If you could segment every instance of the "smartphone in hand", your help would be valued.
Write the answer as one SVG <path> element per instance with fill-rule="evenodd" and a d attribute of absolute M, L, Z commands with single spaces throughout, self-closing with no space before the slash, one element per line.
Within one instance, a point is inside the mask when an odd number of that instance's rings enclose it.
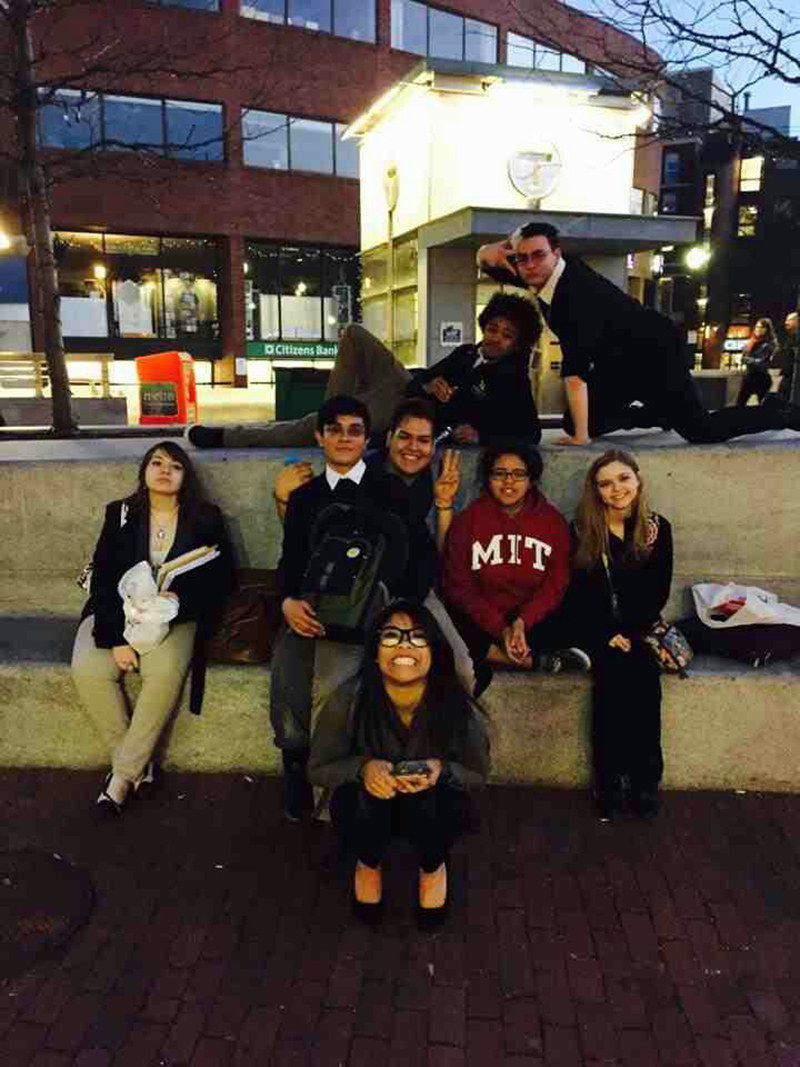
<path fill-rule="evenodd" d="M 394 764 L 392 772 L 394 777 L 401 777 L 420 776 L 429 777 L 431 773 L 431 769 L 427 762 L 423 760 L 405 760 Z"/>

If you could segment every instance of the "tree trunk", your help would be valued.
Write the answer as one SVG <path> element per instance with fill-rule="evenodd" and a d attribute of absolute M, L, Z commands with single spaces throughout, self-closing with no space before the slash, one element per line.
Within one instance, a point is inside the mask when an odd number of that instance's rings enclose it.
<path fill-rule="evenodd" d="M 44 349 L 47 361 L 52 395 L 53 429 L 56 435 L 62 437 L 74 436 L 77 427 L 72 413 L 70 389 L 61 328 L 57 272 L 53 251 L 49 198 L 44 170 L 41 162 L 37 137 L 37 101 L 31 33 L 32 7 L 29 0 L 11 0 L 9 7 L 16 36 L 18 64 L 16 73 L 19 90 L 18 131 L 20 146 L 20 190 L 26 235 L 33 251 L 35 299 L 39 302 L 44 326 Z"/>
<path fill-rule="evenodd" d="M 741 162 L 741 143 L 738 133 L 733 135 L 729 158 L 716 169 L 716 203 L 712 225 L 711 242 L 712 255 L 707 268 L 708 302 L 706 309 L 706 320 L 708 332 L 703 345 L 703 368 L 720 368 L 731 317 L 731 269 L 738 226 L 738 187 Z"/>

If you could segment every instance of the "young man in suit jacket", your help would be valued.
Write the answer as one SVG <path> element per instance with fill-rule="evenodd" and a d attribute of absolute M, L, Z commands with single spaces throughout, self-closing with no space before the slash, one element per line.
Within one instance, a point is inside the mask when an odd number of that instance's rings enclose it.
<path fill-rule="evenodd" d="M 516 231 L 507 241 L 481 247 L 478 258 L 481 269 L 497 280 L 523 286 L 534 294 L 562 350 L 562 370 L 568 407 L 562 444 L 585 445 L 594 437 L 617 429 L 656 425 L 669 426 L 691 443 L 716 443 L 741 435 L 788 428 L 800 431 L 800 408 L 780 403 L 748 408 L 728 407 L 709 414 L 700 402 L 682 348 L 678 331 L 669 319 L 644 306 L 576 258 L 563 257 L 557 229 L 547 223 L 530 223 Z M 643 407 L 630 407 L 637 400 Z"/>

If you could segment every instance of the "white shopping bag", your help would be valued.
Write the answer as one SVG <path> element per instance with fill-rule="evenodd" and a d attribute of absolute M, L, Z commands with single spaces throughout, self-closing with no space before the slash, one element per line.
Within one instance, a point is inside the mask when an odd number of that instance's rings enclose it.
<path fill-rule="evenodd" d="M 779 602 L 777 595 L 756 587 L 748 587 L 732 584 L 701 583 L 693 585 L 692 592 L 697 613 L 702 622 L 711 628 L 727 628 L 758 624 L 784 624 L 800 626 L 800 608 Z"/>
<path fill-rule="evenodd" d="M 179 612 L 179 603 L 175 597 L 159 595 L 149 562 L 141 561 L 124 573 L 118 585 L 118 591 L 122 599 L 126 622 L 124 636 L 127 643 L 142 655 L 152 651 L 164 640 L 169 630 L 169 623 Z"/>

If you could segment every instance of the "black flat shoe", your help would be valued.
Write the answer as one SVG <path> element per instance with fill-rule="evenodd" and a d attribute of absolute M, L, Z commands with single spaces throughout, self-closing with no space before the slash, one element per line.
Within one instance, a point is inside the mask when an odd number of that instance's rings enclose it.
<path fill-rule="evenodd" d="M 649 820 L 653 819 L 657 816 L 659 808 L 659 798 L 657 790 L 642 790 L 631 794 L 630 801 L 630 805 L 633 812 L 638 818 L 645 820 Z"/>
<path fill-rule="evenodd" d="M 597 818 L 602 823 L 610 823 L 624 814 L 624 797 L 621 791 L 612 792 L 594 792 L 593 797 L 593 802 Z"/>
<path fill-rule="evenodd" d="M 135 795 L 144 797 L 150 795 L 161 783 L 161 769 L 158 763 L 154 761 L 149 761 L 146 765 L 138 782 L 134 783 L 133 788 Z"/>
<path fill-rule="evenodd" d="M 103 788 L 97 798 L 96 803 L 96 809 L 98 814 L 119 818 L 123 816 L 124 805 L 119 803 L 108 794 L 107 789 L 112 777 L 112 773 L 109 773 L 106 777 Z"/>

